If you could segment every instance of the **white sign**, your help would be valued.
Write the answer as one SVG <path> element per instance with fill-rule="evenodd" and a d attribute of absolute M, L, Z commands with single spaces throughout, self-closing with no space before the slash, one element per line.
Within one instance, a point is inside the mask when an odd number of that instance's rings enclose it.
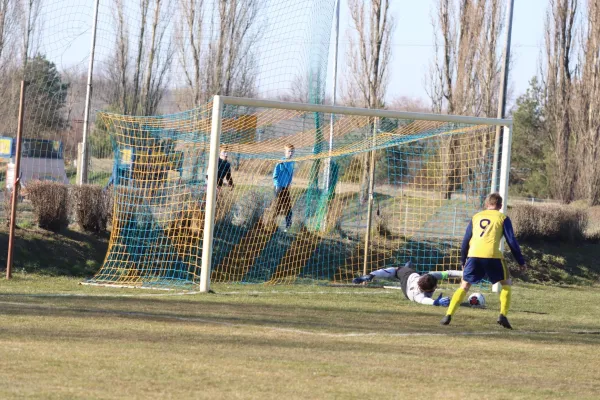
<path fill-rule="evenodd" d="M 37 158 L 22 157 L 20 166 L 21 170 L 21 185 L 25 187 L 30 180 L 49 180 L 68 184 L 69 181 L 66 175 L 65 167 L 63 159 Z M 15 177 L 15 165 L 12 161 L 7 164 L 6 181 L 6 189 L 12 189 Z"/>

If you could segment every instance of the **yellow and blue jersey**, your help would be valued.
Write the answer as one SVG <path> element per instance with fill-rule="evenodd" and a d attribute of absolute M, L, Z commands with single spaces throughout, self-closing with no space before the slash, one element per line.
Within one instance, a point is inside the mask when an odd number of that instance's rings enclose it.
<path fill-rule="evenodd" d="M 511 221 L 506 215 L 496 210 L 485 210 L 474 215 L 466 230 L 462 245 L 461 258 L 462 264 L 465 265 L 467 258 L 480 258 L 503 259 L 503 255 L 499 248 L 503 235 L 517 262 L 521 265 L 525 264 L 519 245 L 515 237 Z"/>

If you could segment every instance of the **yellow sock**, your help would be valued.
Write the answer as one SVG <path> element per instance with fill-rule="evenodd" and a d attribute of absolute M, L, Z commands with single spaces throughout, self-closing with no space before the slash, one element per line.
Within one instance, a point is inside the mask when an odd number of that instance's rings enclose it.
<path fill-rule="evenodd" d="M 451 300 L 448 310 L 446 314 L 452 316 L 456 311 L 460 304 L 464 299 L 467 293 L 466 291 L 461 288 L 459 288 L 454 294 Z"/>
<path fill-rule="evenodd" d="M 502 286 L 502 289 L 500 295 L 500 304 L 501 302 L 500 312 L 502 315 L 507 316 L 510 307 L 511 301 L 512 287 L 508 285 L 504 286 Z"/>

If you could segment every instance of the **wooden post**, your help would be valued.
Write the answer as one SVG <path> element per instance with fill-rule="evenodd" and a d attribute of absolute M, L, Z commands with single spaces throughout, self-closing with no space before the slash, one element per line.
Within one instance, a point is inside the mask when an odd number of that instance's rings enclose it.
<path fill-rule="evenodd" d="M 14 179 L 11 203 L 11 210 L 9 230 L 9 236 L 7 262 L 6 273 L 6 279 L 11 279 L 12 275 L 12 271 L 14 247 L 14 233 L 16 221 L 16 212 L 18 197 L 19 186 L 21 153 L 22 141 L 22 136 L 24 113 L 24 104 L 26 85 L 25 81 L 21 81 L 21 88 L 18 119 L 18 126 L 16 142 L 15 164 L 14 173 Z"/>

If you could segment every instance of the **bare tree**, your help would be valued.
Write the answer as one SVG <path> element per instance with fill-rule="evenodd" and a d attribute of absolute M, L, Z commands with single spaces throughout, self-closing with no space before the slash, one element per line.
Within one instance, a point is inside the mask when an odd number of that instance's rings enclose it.
<path fill-rule="evenodd" d="M 436 13 L 432 23 L 434 28 L 434 60 L 430 66 L 429 87 L 428 93 L 432 101 L 434 111 L 440 113 L 446 109 L 451 115 L 456 108 L 454 98 L 456 65 L 457 61 L 457 43 L 456 20 L 454 8 L 454 2 L 450 0 L 438 0 L 436 7 Z"/>
<path fill-rule="evenodd" d="M 257 23 L 261 2 L 257 0 L 217 0 L 212 8 L 203 0 L 179 0 L 181 18 L 179 39 L 177 45 L 189 95 L 187 106 L 194 106 L 201 102 L 207 101 L 210 96 L 216 94 L 252 97 L 255 93 L 256 63 L 253 47 L 260 39 L 260 31 Z M 202 49 L 201 42 L 205 40 L 208 44 L 207 49 Z M 205 16 L 210 12 L 210 20 Z"/>
<path fill-rule="evenodd" d="M 21 27 L 21 33 L 23 42 L 22 51 L 22 61 L 23 67 L 24 69 L 30 56 L 36 52 L 37 37 L 36 32 L 40 12 L 41 0 L 20 0 L 18 4 L 18 13 L 21 17 L 20 21 Z"/>
<path fill-rule="evenodd" d="M 179 32 L 177 46 L 179 56 L 189 93 L 189 101 L 184 101 L 184 108 L 194 107 L 200 103 L 204 91 L 201 76 L 203 70 L 202 65 L 204 56 L 202 47 L 203 37 L 203 24 L 205 12 L 205 5 L 204 0 L 179 0 L 180 13 Z"/>
<path fill-rule="evenodd" d="M 453 90 L 453 97 L 454 101 L 452 111 L 453 113 L 462 114 L 476 114 L 477 106 L 477 95 L 479 91 L 479 82 L 477 74 L 477 65 L 480 59 L 481 45 L 481 32 L 483 16 L 482 8 L 484 10 L 485 6 L 483 1 L 477 3 L 473 0 L 460 0 L 458 32 L 458 39 L 456 53 L 456 84 Z"/>
<path fill-rule="evenodd" d="M 435 15 L 433 19 L 435 55 L 430 67 L 428 79 L 428 92 L 435 112 L 479 116 L 491 116 L 495 114 L 499 81 L 499 38 L 503 28 L 503 17 L 505 10 L 500 0 L 437 0 Z M 449 199 L 454 192 L 461 188 L 480 192 L 486 190 L 483 186 L 477 187 L 463 179 L 475 173 L 484 173 L 492 135 L 491 132 L 483 135 L 480 141 L 481 156 L 478 161 L 469 160 L 457 150 L 462 146 L 461 138 L 457 135 L 453 135 L 443 141 L 443 157 L 445 169 L 443 173 L 445 198 Z"/>
<path fill-rule="evenodd" d="M 348 0 L 351 18 L 351 27 L 348 33 L 349 45 L 348 56 L 349 64 L 345 102 L 351 105 L 356 105 L 369 108 L 378 108 L 383 107 L 388 80 L 388 66 L 391 55 L 391 34 L 394 28 L 394 18 L 390 15 L 389 8 L 390 4 L 389 0 Z M 365 152 L 360 183 L 360 203 L 365 203 L 368 195 L 370 162 L 370 155 Z M 368 129 L 366 135 L 371 135 Z"/>
<path fill-rule="evenodd" d="M 143 94 L 144 101 L 142 109 L 143 115 L 151 115 L 155 113 L 166 89 L 165 85 L 167 76 L 170 69 L 172 55 L 174 49 L 170 37 L 165 39 L 166 30 L 169 20 L 169 12 L 170 0 L 155 0 L 155 6 L 153 19 L 150 36 L 151 37 L 148 58 L 146 61 L 147 66 Z"/>
<path fill-rule="evenodd" d="M 0 0 L 0 91 L 4 94 L 0 98 L 0 108 L 2 115 L 6 116 L 3 129 L 8 134 L 16 134 L 16 129 L 20 87 L 19 82 L 28 73 L 27 65 L 29 60 L 36 56 L 39 43 L 40 27 L 41 19 L 40 14 L 41 0 Z M 28 115 L 30 120 L 35 119 L 34 113 L 45 110 L 32 108 Z M 36 96 L 31 87 L 26 102 L 31 102 Z"/>
<path fill-rule="evenodd" d="M 116 28 L 114 53 L 109 59 L 106 64 L 105 75 L 101 78 L 103 82 L 102 87 L 98 82 L 95 86 L 103 89 L 95 91 L 102 96 L 104 101 L 117 109 L 124 114 L 129 114 L 130 111 L 127 97 L 130 87 L 129 72 L 130 68 L 129 57 L 129 32 L 124 9 L 124 0 L 113 0 L 113 20 Z"/>
<path fill-rule="evenodd" d="M 290 84 L 290 86 L 286 92 L 278 96 L 278 99 L 282 101 L 293 102 L 305 103 L 309 103 L 310 99 L 310 79 L 308 74 L 297 74 L 293 79 Z"/>
<path fill-rule="evenodd" d="M 473 98 L 466 91 L 471 90 L 472 86 L 464 88 L 459 87 L 457 67 L 459 63 L 459 49 L 463 50 L 460 58 L 464 61 L 470 59 L 463 53 L 472 52 L 474 48 L 461 44 L 461 39 L 465 42 L 465 34 L 468 30 L 468 26 L 461 30 L 462 36 L 457 31 L 457 26 L 454 3 L 450 0 L 438 0 L 436 18 L 433 22 L 434 32 L 435 58 L 430 70 L 430 94 L 434 110 L 439 113 L 445 109 L 451 114 L 466 107 L 458 103 L 460 98 Z M 461 176 L 455 150 L 458 145 L 458 138 L 454 137 L 444 139 L 443 148 L 444 165 L 448 167 L 443 172 L 445 187 L 446 185 L 445 197 L 449 198 L 456 188 L 458 176 Z M 465 20 L 466 12 L 470 3 L 465 0 L 466 5 L 462 6 L 460 10 L 460 21 Z M 470 80 L 462 76 L 460 83 L 464 84 Z M 470 74 L 472 69 L 461 68 L 462 74 L 466 71 Z M 441 43 L 438 35 L 441 34 Z"/>
<path fill-rule="evenodd" d="M 389 0 L 348 0 L 350 10 L 352 26 L 348 34 L 349 43 L 348 58 L 349 62 L 348 90 L 360 96 L 358 99 L 353 97 L 347 99 L 346 102 L 364 107 L 373 108 L 382 107 L 388 80 L 387 70 L 391 55 L 391 34 L 394 28 L 394 20 L 389 11 Z M 365 8 L 365 3 L 369 3 L 369 9 Z"/>
<path fill-rule="evenodd" d="M 16 30 L 18 21 L 17 8 L 16 0 L 0 0 L 0 89 L 4 95 L 0 97 L 0 110 L 2 110 L 2 115 L 13 115 L 14 100 L 17 96 L 12 74 L 10 74 L 10 70 L 14 68 L 14 56 L 16 51 L 15 47 L 15 39 L 19 36 Z M 15 123 L 11 122 L 5 121 L 5 130 L 10 131 Z"/>
<path fill-rule="evenodd" d="M 258 0 L 218 0 L 222 3 L 227 3 L 226 6 L 219 6 L 220 31 L 219 38 L 212 41 L 217 43 L 214 70 L 213 87 L 210 94 L 216 94 L 246 96 L 254 91 L 254 57 L 251 46 L 259 40 L 260 34 L 256 26 L 260 3 Z"/>
<path fill-rule="evenodd" d="M 600 58 L 600 2 L 596 0 L 589 0 L 587 6 L 586 32 L 582 36 L 582 43 L 580 56 L 581 74 L 575 86 L 576 87 L 573 111 L 575 112 L 576 133 L 577 137 L 576 144 L 578 157 L 574 160 L 577 164 L 578 174 L 575 183 L 578 194 L 583 198 L 587 199 L 591 206 L 600 205 Z"/>
<path fill-rule="evenodd" d="M 498 105 L 501 81 L 500 55 L 501 51 L 499 44 L 504 25 L 504 17 L 505 13 L 504 2 L 499 0 L 489 0 L 479 2 L 475 15 L 475 19 L 481 18 L 481 30 L 479 34 L 479 52 L 476 66 L 477 95 L 475 104 L 474 115 L 479 115 L 487 117 L 496 117 Z M 483 179 L 479 179 L 475 177 L 487 176 L 494 171 L 495 166 L 489 162 L 493 157 L 492 149 L 495 136 L 495 129 L 486 129 L 479 137 L 478 143 L 479 147 L 479 157 L 475 160 L 471 160 L 465 163 L 465 172 L 468 179 L 462 188 L 473 197 L 483 200 L 489 191 L 489 184 Z"/>
<path fill-rule="evenodd" d="M 12 39 L 15 35 L 14 29 L 16 16 L 15 15 L 15 0 L 0 0 L 0 69 L 3 64 L 6 52 L 6 48 L 9 46 Z"/>
<path fill-rule="evenodd" d="M 548 133 L 554 149 L 555 173 L 552 190 L 555 197 L 566 203 L 572 201 L 574 196 L 574 166 L 571 159 L 572 123 L 572 94 L 573 90 L 572 63 L 576 16 L 578 7 L 578 0 L 550 0 L 546 23 L 545 50 L 545 77 L 543 82 L 545 90 L 545 106 L 547 118 Z"/>
<path fill-rule="evenodd" d="M 145 50 L 144 42 L 146 30 L 147 17 L 150 6 L 150 0 L 139 0 L 140 22 L 139 30 L 137 38 L 137 46 L 136 57 L 133 66 L 132 94 L 131 99 L 131 109 L 132 113 L 137 113 L 139 102 L 139 95 L 141 84 L 141 77 L 140 75 L 143 69 L 144 50 Z"/>
<path fill-rule="evenodd" d="M 410 112 L 418 112 L 425 113 L 431 111 L 431 105 L 427 103 L 423 98 L 400 96 L 392 99 L 388 106 L 389 109 Z"/>
<path fill-rule="evenodd" d="M 84 66 L 80 65 L 61 72 L 62 80 L 68 83 L 68 88 L 63 109 L 64 119 L 65 123 L 60 135 L 64 148 L 65 158 L 71 160 L 77 157 L 77 145 L 82 139 L 82 128 L 85 99 L 87 87 L 87 71 Z"/>
<path fill-rule="evenodd" d="M 499 38 L 503 28 L 503 17 L 505 10 L 501 0 L 437 0 L 436 8 L 433 20 L 434 32 L 434 59 L 430 66 L 427 91 L 432 101 L 434 111 L 440 113 L 494 116 L 495 112 L 499 80 Z"/>
<path fill-rule="evenodd" d="M 71 121 L 72 118 L 79 119 L 83 119 L 85 97 L 87 88 L 87 71 L 83 66 L 79 65 L 71 69 L 62 72 L 63 80 L 69 83 L 69 89 L 65 101 L 64 113 L 65 113 L 65 121 Z"/>
<path fill-rule="evenodd" d="M 482 28 L 480 44 L 480 56 L 477 68 L 478 79 L 480 94 L 480 102 L 476 114 L 481 116 L 492 117 L 496 116 L 497 110 L 498 95 L 500 90 L 500 46 L 499 39 L 504 27 L 504 19 L 503 17 L 505 13 L 504 2 L 498 0 L 482 1 L 479 6 L 485 8 L 477 13 L 482 19 Z"/>
<path fill-rule="evenodd" d="M 156 113 L 167 87 L 170 68 L 174 51 L 169 30 L 172 0 L 140 0 L 139 5 L 141 14 L 139 29 L 133 39 L 136 43 L 134 56 L 130 52 L 130 43 L 132 39 L 124 10 L 124 0 L 114 0 L 113 16 L 116 30 L 116 40 L 114 53 L 108 64 L 106 71 L 105 81 L 108 86 L 104 92 L 105 100 L 112 105 L 116 105 L 125 114 L 134 114 L 151 115 Z M 148 14 L 150 7 L 152 11 L 149 21 Z"/>

